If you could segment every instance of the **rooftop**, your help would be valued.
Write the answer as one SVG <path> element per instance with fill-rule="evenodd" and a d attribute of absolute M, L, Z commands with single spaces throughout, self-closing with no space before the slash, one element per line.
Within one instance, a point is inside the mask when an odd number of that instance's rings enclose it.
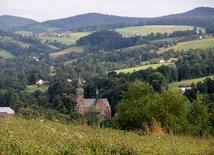
<path fill-rule="evenodd" d="M 4 113 L 13 114 L 15 113 L 14 110 L 13 110 L 9 107 L 0 107 L 0 113 Z"/>

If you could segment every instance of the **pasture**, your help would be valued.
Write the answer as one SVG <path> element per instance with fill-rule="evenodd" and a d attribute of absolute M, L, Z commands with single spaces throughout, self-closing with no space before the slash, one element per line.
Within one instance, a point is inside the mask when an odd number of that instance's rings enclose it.
<path fill-rule="evenodd" d="M 161 63 L 159 64 L 152 64 L 139 66 L 130 68 L 123 69 L 117 70 L 114 71 L 118 74 L 121 72 L 126 73 L 130 73 L 141 70 L 146 69 L 152 67 L 150 68 L 156 69 L 156 68 L 161 66 L 164 65 L 169 65 L 174 63 Z"/>
<path fill-rule="evenodd" d="M 15 58 L 15 56 L 9 52 L 5 50 L 1 49 L 0 50 L 0 56 L 4 58 L 4 59 L 9 58 Z"/>
<path fill-rule="evenodd" d="M 162 48 L 157 52 L 159 53 L 163 53 L 163 52 L 168 50 L 170 49 L 174 49 L 175 51 L 179 50 L 182 51 L 180 50 L 186 51 L 190 49 L 198 49 L 198 48 L 202 49 L 213 48 L 214 46 L 214 37 L 210 37 L 210 38 L 203 39 L 191 41 L 183 42 L 179 43 L 176 45 L 172 46 L 168 48 Z"/>
<path fill-rule="evenodd" d="M 50 40 L 54 41 L 55 40 L 61 43 L 69 45 L 74 44 L 75 44 L 77 40 L 81 37 L 83 37 L 90 34 L 89 32 L 78 32 L 76 33 L 69 33 L 68 35 L 60 36 L 47 36 L 49 35 L 45 36 L 47 35 L 43 36 L 37 38 L 39 38 L 43 41 L 41 42 L 45 42 L 46 40 Z"/>
<path fill-rule="evenodd" d="M 37 91 L 35 90 L 41 90 L 39 91 L 45 92 L 49 87 L 49 85 L 43 85 L 39 86 L 35 85 L 28 85 L 27 87 L 27 91 L 32 93 L 33 92 Z"/>
<path fill-rule="evenodd" d="M 210 76 L 207 76 L 205 77 L 192 79 L 180 81 L 178 82 L 174 82 L 169 84 L 170 87 L 175 88 L 177 89 L 179 85 L 191 85 L 193 82 L 195 84 L 199 82 L 200 81 L 202 81 L 207 78 L 211 78 L 214 77 L 214 75 Z"/>
<path fill-rule="evenodd" d="M 61 124 L 59 122 L 47 121 L 42 119 L 27 120 L 17 117 L 13 118 L 5 119 L 0 119 L 0 154 L 4 155 L 15 154 L 45 155 L 52 154 L 63 155 L 67 154 L 78 155 L 141 155 L 149 154 L 156 155 L 203 155 L 213 155 L 214 151 L 214 145 L 213 147 L 214 139 L 212 138 L 197 138 L 181 136 L 176 136 L 168 134 L 162 134 L 154 133 L 147 135 L 140 134 L 136 132 L 132 132 L 110 129 L 102 129 L 94 127 L 90 127 L 81 125 Z M 54 117 L 54 112 L 51 117 Z"/>
<path fill-rule="evenodd" d="M 173 32 L 173 31 L 177 31 L 179 30 L 183 31 L 187 30 L 191 30 L 195 27 L 191 26 L 185 26 L 169 25 L 153 25 L 149 26 L 142 26 L 128 27 L 124 28 L 116 29 L 116 32 L 118 32 L 122 34 L 123 36 L 128 37 L 138 35 L 144 36 L 153 32 L 154 34 L 158 33 L 158 32 L 162 34 L 165 33 L 169 34 Z M 198 29 L 202 29 L 200 30 L 205 31 L 204 28 L 199 28 L 198 26 Z"/>

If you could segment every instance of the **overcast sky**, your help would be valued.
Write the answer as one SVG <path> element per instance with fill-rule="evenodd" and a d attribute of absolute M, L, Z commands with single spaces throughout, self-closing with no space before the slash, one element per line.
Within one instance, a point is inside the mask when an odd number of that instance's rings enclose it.
<path fill-rule="evenodd" d="M 11 15 L 29 18 L 39 21 L 44 21 L 52 19 L 57 19 L 62 18 L 69 17 L 85 13 L 89 13 L 93 12 L 113 15 L 135 17 L 155 17 L 172 14 L 185 12 L 200 6 L 213 7 L 214 9 L 214 0 L 0 0 L 0 15 Z"/>

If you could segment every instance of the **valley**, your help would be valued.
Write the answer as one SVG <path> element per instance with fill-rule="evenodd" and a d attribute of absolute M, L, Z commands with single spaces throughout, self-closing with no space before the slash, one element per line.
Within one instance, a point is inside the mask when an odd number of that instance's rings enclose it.
<path fill-rule="evenodd" d="M 113 154 L 204 154 L 213 155 L 214 131 L 214 44 L 214 8 L 206 7 L 199 7 L 186 12 L 151 18 L 135 17 L 126 17 L 94 13 L 88 13 L 69 17 L 38 22 L 31 19 L 12 16 L 0 16 L 0 154 Z M 2 110 L 11 108 L 10 113 Z"/>

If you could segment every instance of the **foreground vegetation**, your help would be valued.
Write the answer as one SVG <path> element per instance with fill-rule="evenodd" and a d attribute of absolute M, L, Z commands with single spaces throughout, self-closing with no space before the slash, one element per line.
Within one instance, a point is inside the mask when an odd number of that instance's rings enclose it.
<path fill-rule="evenodd" d="M 161 135 L 157 134 L 143 135 L 131 132 L 121 131 L 110 129 L 101 129 L 84 126 L 65 125 L 55 122 L 40 120 L 26 120 L 19 118 L 14 118 L 12 119 L 0 119 L 0 154 L 30 154 L 34 155 L 53 154 L 72 154 L 76 155 L 89 154 L 105 155 L 114 154 L 134 154 L 138 155 L 143 154 L 165 154 L 163 155 L 172 154 L 203 154 L 210 155 L 214 153 L 214 138 L 207 139 L 168 135 L 165 134 Z"/>

